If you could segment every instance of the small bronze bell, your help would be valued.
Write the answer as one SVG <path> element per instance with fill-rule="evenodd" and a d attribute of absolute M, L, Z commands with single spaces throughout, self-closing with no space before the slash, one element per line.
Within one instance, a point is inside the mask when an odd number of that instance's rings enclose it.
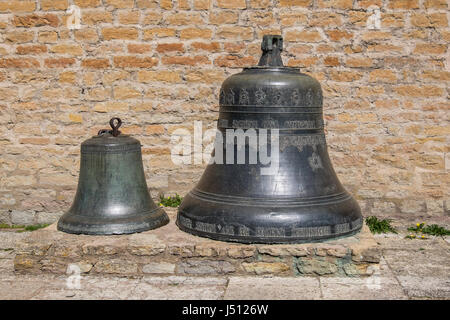
<path fill-rule="evenodd" d="M 179 208 L 177 222 L 180 229 L 193 234 L 218 240 L 251 243 L 294 243 L 324 240 L 353 234 L 359 231 L 362 225 L 362 216 L 358 204 L 340 183 L 334 171 L 327 150 L 323 124 L 322 101 L 322 90 L 318 81 L 294 68 L 283 67 L 281 56 L 283 38 L 276 35 L 265 35 L 261 46 L 263 53 L 258 66 L 245 69 L 225 80 L 220 91 L 220 104 L 218 129 L 224 143 L 215 149 L 213 156 L 216 162 L 209 164 L 196 187 L 187 194 Z M 269 131 L 278 138 L 272 140 L 262 133 Z M 269 153 L 274 160 L 269 166 L 265 160 Z M 240 150 L 245 152 L 243 159 L 248 158 L 245 162 L 239 160 Z M 252 139 L 258 139 L 258 148 L 251 144 Z M 252 153 L 259 162 L 250 163 Z M 266 148 L 260 149 L 266 143 Z"/>
<path fill-rule="evenodd" d="M 97 136 L 92 137 L 81 144 L 81 152 L 80 171 L 77 192 L 71 208 L 59 219 L 57 227 L 60 231 L 77 234 L 103 235 L 116 234 L 126 234 L 144 231 L 160 227 L 168 223 L 169 219 L 164 210 L 156 205 L 149 194 L 143 168 L 140 141 L 122 133 L 118 130 L 122 123 L 119 118 L 111 118 L 110 123 L 112 130 L 100 130 Z"/>

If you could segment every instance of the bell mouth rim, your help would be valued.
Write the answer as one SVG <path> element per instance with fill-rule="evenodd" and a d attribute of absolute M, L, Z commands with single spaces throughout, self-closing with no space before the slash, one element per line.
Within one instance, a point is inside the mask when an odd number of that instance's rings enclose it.
<path fill-rule="evenodd" d="M 114 235 L 138 233 L 159 228 L 169 223 L 170 219 L 164 209 L 160 207 L 155 208 L 109 221 L 98 218 L 71 213 L 70 209 L 57 221 L 57 230 L 63 232 L 71 234 L 99 235 Z M 77 220 L 67 222 L 67 216 L 76 216 Z"/>
<path fill-rule="evenodd" d="M 188 217 L 184 211 L 179 209 L 177 213 L 177 217 L 175 223 L 180 230 L 197 236 L 225 242 L 234 242 L 246 244 L 290 244 L 313 243 L 333 241 L 352 236 L 360 232 L 364 224 L 364 220 L 362 216 L 346 223 L 348 229 L 344 231 L 318 233 L 315 235 L 307 234 L 309 235 L 295 235 L 267 236 L 255 234 L 241 235 L 237 234 L 221 233 L 217 231 L 211 231 L 198 229 L 190 225 L 186 225 L 182 218 L 187 218 L 196 223 L 201 221 Z M 323 225 L 325 226 L 306 227 L 304 228 L 317 231 L 322 227 L 334 229 L 339 225 Z"/>

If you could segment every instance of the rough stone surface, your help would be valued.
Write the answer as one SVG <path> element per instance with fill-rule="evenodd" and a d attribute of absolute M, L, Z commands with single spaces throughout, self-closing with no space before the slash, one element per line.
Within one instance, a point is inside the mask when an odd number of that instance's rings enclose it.
<path fill-rule="evenodd" d="M 143 266 L 142 268 L 142 272 L 148 274 L 171 274 L 175 273 L 175 269 L 176 265 L 169 263 L 161 262 L 159 263 L 149 263 Z"/>
<path fill-rule="evenodd" d="M 235 268 L 230 262 L 226 261 L 202 260 L 186 260 L 188 261 L 181 262 L 178 267 L 180 273 L 191 274 L 224 274 L 231 273 L 235 272 Z"/>
<path fill-rule="evenodd" d="M 225 290 L 224 286 L 177 286 L 170 286 L 172 285 L 165 286 L 145 284 L 140 284 L 133 292 L 134 299 L 159 299 L 163 300 L 168 299 L 191 300 L 215 300 L 220 299 L 223 295 Z"/>
<path fill-rule="evenodd" d="M 379 265 L 374 265 L 370 267 L 370 276 L 365 278 L 337 277 L 321 277 L 320 282 L 322 293 L 324 299 L 339 299 L 364 300 L 387 299 L 407 299 L 408 297 L 390 269 L 383 259 Z"/>
<path fill-rule="evenodd" d="M 243 263 L 242 265 L 245 271 L 249 273 L 254 273 L 258 275 L 267 274 L 279 274 L 290 270 L 290 268 L 286 263 L 276 262 L 253 262 L 251 263 Z"/>
<path fill-rule="evenodd" d="M 315 274 L 319 275 L 334 274 L 338 271 L 337 263 L 336 259 L 327 259 L 322 257 L 315 259 L 307 257 L 309 258 L 304 258 L 298 259 L 297 264 L 296 263 L 299 274 L 313 275 Z"/>
<path fill-rule="evenodd" d="M 423 277 L 411 276 L 397 276 L 398 279 L 401 285 L 408 296 L 412 298 L 421 298 L 450 299 L 450 281 L 448 277 L 441 277 L 427 276 Z"/>
<path fill-rule="evenodd" d="M 11 223 L 17 225 L 28 225 L 33 223 L 34 219 L 34 214 L 33 212 L 29 212 L 19 211 L 13 210 L 11 213 Z"/>
<path fill-rule="evenodd" d="M 179 230 L 175 224 L 176 209 L 166 209 L 171 219 L 169 224 L 160 228 L 137 234 L 127 235 L 116 235 L 105 237 L 67 234 L 56 230 L 55 224 L 43 229 L 30 233 L 14 246 L 17 248 L 14 262 L 15 270 L 20 273 L 38 273 L 49 272 L 59 274 L 65 274 L 71 264 L 79 268 L 82 273 L 127 275 L 160 274 L 199 275 L 260 275 L 267 274 L 285 276 L 326 275 L 359 276 L 368 276 L 367 269 L 369 265 L 375 265 L 379 262 L 380 248 L 365 225 L 359 234 L 349 237 L 321 243 L 305 244 L 275 245 L 271 246 L 259 244 L 248 245 L 222 242 L 194 236 Z"/>
<path fill-rule="evenodd" d="M 436 277 L 444 277 L 450 273 L 450 252 L 448 244 L 443 248 L 435 247 L 432 249 L 426 249 L 421 246 L 415 250 L 407 251 L 403 249 L 399 250 L 394 250 L 388 249 L 384 250 L 384 256 L 392 271 L 397 275 L 425 276 L 431 274 Z M 413 252 L 414 254 L 414 264 L 410 260 Z"/>
<path fill-rule="evenodd" d="M 28 233 L 19 233 L 8 231 L 4 231 L 0 230 L 0 249 L 9 249 L 16 248 L 18 243 L 29 235 Z"/>
<path fill-rule="evenodd" d="M 0 231 L 0 243 L 6 248 L 0 248 L 0 299 L 185 299 L 353 299 L 357 300 L 392 299 L 450 299 L 450 283 L 448 279 L 448 254 L 449 238 L 432 237 L 424 240 L 405 240 L 407 221 L 398 235 L 391 234 L 375 236 L 380 245 L 382 254 L 379 264 L 336 264 L 352 276 L 353 268 L 366 268 L 367 277 L 357 277 L 334 275 L 292 277 L 264 275 L 238 276 L 234 273 L 211 276 L 199 274 L 191 275 L 168 275 L 170 274 L 132 276 L 95 274 L 92 269 L 95 262 L 90 260 L 91 256 L 73 264 L 80 270 L 79 287 L 73 287 L 77 282 L 75 277 L 74 267 L 64 270 L 65 265 L 51 264 L 44 266 L 48 269 L 36 275 L 27 273 L 23 274 L 14 272 L 14 257 L 23 249 L 19 243 L 24 233 Z M 150 265 L 153 270 L 161 270 L 162 265 L 169 270 L 176 264 L 150 261 L 157 256 L 141 256 L 144 267 Z M 313 251 L 320 254 L 321 259 L 329 258 L 339 260 L 337 256 L 327 254 L 325 247 Z M 44 245 L 34 245 L 32 250 L 36 253 L 52 251 Z M 290 256 L 268 256 L 267 259 L 285 259 Z M 52 268 L 61 269 L 61 276 L 50 272 Z M 215 257 L 197 257 L 194 259 L 215 259 Z M 246 260 L 239 255 L 238 261 L 243 264 Z M 112 255 L 103 255 L 105 260 L 112 259 Z M 307 258 L 307 256 L 296 256 L 295 259 Z M 31 260 L 31 264 L 41 262 Z M 233 250 L 237 249 L 233 243 Z"/>
<path fill-rule="evenodd" d="M 59 277 L 44 275 L 37 277 L 18 276 L 3 278 L 0 284 L 0 299 L 5 300 L 15 299 L 60 300 L 73 300 L 98 299 L 102 300 L 133 299 L 190 299 L 194 300 L 209 299 L 219 299 L 223 297 L 226 286 L 226 281 L 206 278 L 198 278 L 180 277 L 177 279 L 167 279 L 167 277 L 160 277 L 133 279 L 108 277 L 88 276 L 81 276 L 78 287 L 67 287 L 67 277 Z"/>
<path fill-rule="evenodd" d="M 264 300 L 268 299 L 283 300 L 313 300 L 321 298 L 321 294 L 319 280 L 316 278 L 309 277 L 290 279 L 282 277 L 256 278 L 252 277 L 231 277 L 225 294 L 224 299 L 233 299 L 240 300 L 244 299 L 253 300 Z"/>
<path fill-rule="evenodd" d="M 138 273 L 138 266 L 136 263 L 122 259 L 113 259 L 109 260 L 101 260 L 96 263 L 94 269 L 95 273 L 106 274 L 121 274 L 134 275 Z"/>
<path fill-rule="evenodd" d="M 0 211 L 0 223 L 2 223 L 9 224 L 11 221 L 10 213 L 9 210 L 4 210 Z"/>
<path fill-rule="evenodd" d="M 325 278 L 321 278 L 321 287 L 323 294 L 323 299 L 338 300 L 345 300 L 349 299 L 354 300 L 373 300 L 378 299 L 382 300 L 391 299 L 397 300 L 402 299 L 407 299 L 408 297 L 403 291 L 402 287 L 398 284 L 396 280 L 392 278 L 380 277 L 371 277 L 363 279 L 348 278 L 323 277 Z"/>

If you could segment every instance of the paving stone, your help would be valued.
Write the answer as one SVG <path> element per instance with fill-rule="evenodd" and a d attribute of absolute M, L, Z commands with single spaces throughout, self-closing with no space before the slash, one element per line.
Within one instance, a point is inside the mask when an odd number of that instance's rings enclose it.
<path fill-rule="evenodd" d="M 80 284 L 82 289 L 87 290 L 93 290 L 102 291 L 107 290 L 113 288 L 117 288 L 124 284 L 131 286 L 136 286 L 142 279 L 133 279 L 124 277 L 120 277 L 110 276 L 111 277 L 88 275 L 81 275 Z"/>
<path fill-rule="evenodd" d="M 9 260 L 13 259 L 15 254 L 14 251 L 15 250 L 4 249 L 0 249 L 0 259 L 9 259 Z"/>
<path fill-rule="evenodd" d="M 33 299 L 43 300 L 78 299 L 82 300 L 87 299 L 99 299 L 103 300 L 120 299 L 120 300 L 127 299 L 133 299 L 132 295 L 134 290 L 137 285 L 137 282 L 126 278 L 127 282 L 119 283 L 113 280 L 108 282 L 106 279 L 107 286 L 99 290 L 92 286 L 88 286 L 80 280 L 80 289 L 72 288 L 63 288 L 57 289 L 49 288 L 51 289 L 44 288 L 43 290 L 33 297 Z M 103 280 L 104 284 L 105 280 Z"/>
<path fill-rule="evenodd" d="M 63 214 L 63 212 L 40 212 L 36 213 L 36 223 L 41 224 L 51 224 L 58 220 Z"/>
<path fill-rule="evenodd" d="M 450 299 L 450 279 L 448 276 L 444 277 L 427 277 L 405 276 L 397 276 L 398 280 L 409 297 L 422 298 Z"/>
<path fill-rule="evenodd" d="M 3 278 L 0 282 L 0 300 L 20 300 L 29 299 L 33 297 L 43 286 L 43 284 L 37 281 L 28 282 L 22 281 L 18 283 L 13 281 L 4 281 Z"/>
<path fill-rule="evenodd" d="M 231 263 L 227 261 L 203 260 L 189 260 L 181 262 L 178 266 L 179 273 L 194 274 L 226 274 L 231 273 L 235 271 L 235 267 Z"/>
<path fill-rule="evenodd" d="M 166 245 L 155 235 L 151 234 L 147 234 L 137 233 L 138 234 L 133 234 L 129 236 L 130 245 L 129 250 L 131 254 L 138 255 L 144 255 L 144 256 L 148 255 L 152 256 L 164 252 Z"/>
<path fill-rule="evenodd" d="M 31 300 L 77 300 L 96 299 L 100 299 L 98 292 L 93 291 L 95 292 L 89 291 L 90 292 L 72 290 L 56 289 L 43 289 L 37 294 L 32 297 Z"/>
<path fill-rule="evenodd" d="M 5 299 L 9 300 L 10 299 L 30 299 L 37 295 L 41 290 L 46 289 L 54 289 L 61 288 L 65 286 L 65 280 L 54 276 L 49 276 L 45 275 L 41 276 L 34 276 L 24 275 L 26 276 L 18 275 L 6 275 L 2 274 L 0 284 L 0 300 Z"/>
<path fill-rule="evenodd" d="M 143 266 L 142 271 L 147 274 L 171 274 L 175 273 L 175 269 L 176 265 L 174 264 L 162 262 L 158 263 L 154 262 L 156 263 L 149 263 Z"/>
<path fill-rule="evenodd" d="M 395 278 L 384 277 L 375 275 L 365 278 L 333 277 L 322 277 L 320 280 L 321 287 L 324 299 L 330 299 L 334 300 L 339 299 L 363 300 L 386 299 L 405 299 L 409 298 L 405 294 L 402 287 L 398 283 Z"/>
<path fill-rule="evenodd" d="M 329 259 L 322 257 L 313 259 L 308 257 L 298 258 L 296 264 L 298 272 L 305 275 L 320 275 L 333 274 L 337 272 L 338 270 L 337 262 L 335 258 Z"/>
<path fill-rule="evenodd" d="M 11 224 L 11 219 L 9 210 L 0 210 L 0 223 Z"/>
<path fill-rule="evenodd" d="M 433 236 L 426 236 L 429 238 L 424 240 L 420 239 L 405 239 L 405 236 L 410 233 L 401 233 L 397 234 L 388 234 L 374 235 L 375 240 L 380 244 L 384 251 L 389 249 L 405 251 L 406 250 L 419 250 L 420 248 L 427 249 L 432 249 L 434 250 L 442 248 L 443 249 L 449 248 L 448 244 L 449 243 L 445 240 L 450 238 L 449 236 L 445 238 Z"/>
<path fill-rule="evenodd" d="M 363 278 L 353 277 L 321 277 L 320 282 L 322 293 L 324 299 L 352 299 L 356 300 L 391 299 L 406 299 L 407 297 L 385 260 L 381 257 L 380 264 L 369 266 L 367 273 L 371 275 Z"/>
<path fill-rule="evenodd" d="M 94 267 L 94 272 L 102 274 L 115 274 L 136 275 L 138 272 L 138 265 L 131 261 L 124 259 L 110 259 L 106 260 L 102 260 L 96 263 Z"/>
<path fill-rule="evenodd" d="M 219 299 L 223 296 L 225 289 L 225 285 L 194 285 L 196 286 L 182 284 L 164 285 L 158 285 L 147 283 L 140 283 L 134 290 L 132 295 L 133 299 L 159 299 L 164 300 L 168 299 L 187 300 L 214 300 Z"/>
<path fill-rule="evenodd" d="M 294 246 L 284 245 L 265 245 L 258 247 L 259 254 L 260 253 L 278 257 L 285 256 L 306 256 L 311 253 L 311 247 L 306 244 L 300 244 L 300 245 L 293 247 Z"/>
<path fill-rule="evenodd" d="M 11 220 L 12 224 L 19 225 L 28 225 L 33 224 L 34 220 L 35 212 L 31 211 L 19 211 L 13 210 L 11 213 Z"/>
<path fill-rule="evenodd" d="M 207 286 L 212 285 L 216 285 L 221 286 L 227 284 L 228 279 L 224 277 L 203 277 L 181 276 L 171 276 L 159 277 L 143 276 L 142 280 L 150 284 L 165 285 L 169 284 L 174 285 L 180 284 L 197 286 L 195 285 L 205 285 Z"/>
<path fill-rule="evenodd" d="M 7 280 L 0 283 L 0 299 L 2 293 L 6 294 L 5 299 L 38 299 L 36 300 L 49 299 L 53 300 L 58 299 L 126 299 L 130 297 L 133 290 L 138 285 L 138 280 L 124 278 L 85 276 L 80 276 L 79 287 L 68 286 L 68 281 L 70 275 L 66 276 L 28 275 L 17 275 L 6 277 L 2 276 L 2 280 Z M 3 288 L 2 283 L 10 289 L 7 290 Z M 69 284 L 75 284 L 75 282 L 69 280 Z"/>
<path fill-rule="evenodd" d="M 18 242 L 26 238 L 29 234 L 28 232 L 24 232 L 18 233 L 14 231 L 0 231 L 0 249 L 6 249 L 15 248 Z"/>
<path fill-rule="evenodd" d="M 10 273 L 14 272 L 14 264 L 12 259 L 0 259 L 0 273 Z"/>
<path fill-rule="evenodd" d="M 254 262 L 250 263 L 243 263 L 242 266 L 246 272 L 250 273 L 254 273 L 258 275 L 267 274 L 277 274 L 285 272 L 290 270 L 290 268 L 286 263 L 276 262 Z"/>
<path fill-rule="evenodd" d="M 440 249 L 428 249 L 420 250 L 420 248 L 416 250 L 383 250 L 383 254 L 387 262 L 395 275 L 402 276 L 422 276 L 447 277 L 450 273 L 450 250 L 442 248 Z"/>
<path fill-rule="evenodd" d="M 227 278 L 223 277 L 203 277 L 181 276 L 157 276 L 144 276 L 133 293 L 133 296 L 137 299 L 220 299 L 223 297 L 227 283 Z"/>
<path fill-rule="evenodd" d="M 271 299 L 276 300 L 304 300 L 321 299 L 321 294 L 320 287 L 318 278 L 310 277 L 293 278 L 277 277 L 230 277 L 228 286 L 225 293 L 224 299 L 232 300 L 234 299 L 238 300 L 242 299 L 255 300 L 267 300 Z"/>

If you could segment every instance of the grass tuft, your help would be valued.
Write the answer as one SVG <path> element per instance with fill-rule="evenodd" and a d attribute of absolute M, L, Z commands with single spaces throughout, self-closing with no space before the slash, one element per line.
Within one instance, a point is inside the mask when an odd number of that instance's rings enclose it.
<path fill-rule="evenodd" d="M 389 233 L 389 232 L 397 234 L 397 230 L 390 224 L 392 220 L 388 219 L 379 220 L 377 217 L 373 216 L 369 217 L 368 216 L 365 220 L 370 230 L 373 234 L 384 233 Z"/>
<path fill-rule="evenodd" d="M 450 235 L 450 230 L 436 224 L 425 226 L 425 223 L 417 223 L 415 227 L 409 227 L 407 230 L 411 232 L 419 233 L 437 236 L 445 236 Z"/>
<path fill-rule="evenodd" d="M 34 231 L 49 226 L 49 224 L 42 224 L 30 225 L 24 226 L 26 225 L 14 225 L 4 224 L 0 224 L 0 229 L 21 229 L 16 231 L 17 232 L 21 233 L 19 232 Z"/>
<path fill-rule="evenodd" d="M 0 224 L 0 229 L 22 229 L 26 227 L 23 225 L 11 225 L 3 223 Z"/>
<path fill-rule="evenodd" d="M 27 231 L 34 231 L 49 226 L 49 224 L 35 224 L 37 225 L 33 225 L 25 226 L 24 230 Z"/>
<path fill-rule="evenodd" d="M 165 198 L 162 194 L 160 197 L 160 201 L 159 204 L 160 206 L 171 207 L 177 207 L 181 204 L 182 200 L 182 198 L 180 195 L 176 194 L 176 195 L 171 197 L 171 196 Z"/>

